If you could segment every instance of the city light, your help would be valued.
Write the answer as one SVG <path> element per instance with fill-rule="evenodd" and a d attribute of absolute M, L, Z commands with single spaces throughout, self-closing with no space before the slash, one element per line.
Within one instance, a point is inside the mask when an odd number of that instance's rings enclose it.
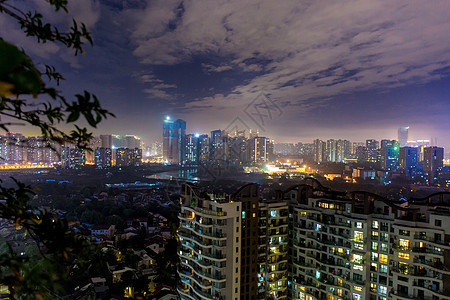
<path fill-rule="evenodd" d="M 170 120 L 170 116 L 166 116 L 166 121 L 169 121 Z"/>

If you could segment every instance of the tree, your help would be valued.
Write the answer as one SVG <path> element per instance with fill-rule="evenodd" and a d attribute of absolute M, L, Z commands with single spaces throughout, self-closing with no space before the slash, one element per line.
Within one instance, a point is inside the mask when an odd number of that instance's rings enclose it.
<path fill-rule="evenodd" d="M 0 253 L 0 284 L 8 286 L 10 298 L 33 299 L 55 298 L 67 293 L 66 289 L 69 285 L 69 279 L 84 272 L 84 266 L 89 264 L 89 255 L 93 246 L 85 239 L 69 230 L 67 221 L 56 217 L 51 213 L 31 205 L 30 201 L 34 194 L 33 188 L 15 180 L 16 188 L 7 188 L 0 183 L 0 218 L 10 221 L 11 225 L 25 230 L 25 233 L 33 238 L 42 256 L 38 263 L 32 264 L 30 255 L 15 253 L 10 245 L 6 245 L 7 250 Z M 24 50 L 5 40 L 0 35 L 0 115 L 14 121 L 0 123 L 0 128 L 7 131 L 9 126 L 19 123 L 38 127 L 49 147 L 59 144 L 71 143 L 80 148 L 89 150 L 87 144 L 93 134 L 87 128 L 78 126 L 77 122 L 83 117 L 91 127 L 96 127 L 103 119 L 114 115 L 102 107 L 96 96 L 86 91 L 75 95 L 75 101 L 70 101 L 56 88 L 64 78 L 53 66 L 46 65 L 44 70 L 40 70 Z M 57 27 L 45 22 L 43 16 L 38 12 L 22 11 L 9 0 L 0 0 L 0 13 L 8 16 L 19 24 L 28 37 L 34 38 L 40 43 L 58 43 L 73 50 L 75 55 L 85 52 L 83 48 L 86 42 L 92 45 L 92 38 L 85 25 L 74 20 L 68 32 L 60 32 Z M 58 13 L 68 13 L 68 0 L 45 0 Z M 63 124 L 73 125 L 73 129 L 68 133 L 60 129 Z"/>

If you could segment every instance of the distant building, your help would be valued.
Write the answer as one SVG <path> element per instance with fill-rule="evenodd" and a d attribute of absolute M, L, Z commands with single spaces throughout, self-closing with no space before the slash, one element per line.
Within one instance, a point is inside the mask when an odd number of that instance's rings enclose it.
<path fill-rule="evenodd" d="M 77 169 L 80 168 L 85 165 L 86 160 L 85 157 L 85 150 L 83 149 L 67 147 L 62 147 L 61 150 L 61 164 L 63 168 Z"/>
<path fill-rule="evenodd" d="M 333 139 L 329 139 L 331 140 L 327 140 L 326 145 L 326 161 L 331 162 L 336 162 L 336 141 Z"/>
<path fill-rule="evenodd" d="M 107 148 L 101 147 L 102 148 L 97 148 L 95 151 L 95 163 L 96 167 L 101 169 L 108 168 L 112 166 L 112 150 L 111 148 Z"/>
<path fill-rule="evenodd" d="M 398 129 L 398 140 L 400 147 L 402 147 L 407 146 L 408 140 L 408 133 L 409 127 L 401 127 L 399 128 Z"/>
<path fill-rule="evenodd" d="M 290 143 L 275 143 L 274 146 L 274 154 L 289 155 L 294 155 L 295 153 L 295 148 L 294 144 Z"/>
<path fill-rule="evenodd" d="M 268 138 L 264 137 L 254 137 L 248 141 L 247 148 L 248 153 L 250 154 L 249 161 L 255 163 L 261 163 L 268 162 L 269 160 L 269 147 L 270 141 Z"/>
<path fill-rule="evenodd" d="M 210 140 L 210 159 L 213 161 L 223 161 L 227 160 L 227 151 L 228 153 L 227 145 L 228 147 L 227 142 L 228 140 L 225 132 L 221 130 L 213 130 L 215 131 L 211 131 Z"/>
<path fill-rule="evenodd" d="M 164 120 L 163 127 L 163 158 L 167 161 L 174 164 L 178 164 L 183 162 L 184 156 L 184 147 L 186 132 L 186 122 L 180 119 L 173 121 L 168 117 Z"/>
<path fill-rule="evenodd" d="M 138 166 L 141 164 L 142 160 L 142 149 L 136 148 L 132 149 L 126 148 L 118 148 L 116 151 L 116 166 L 121 167 L 132 166 Z"/>
<path fill-rule="evenodd" d="M 314 161 L 317 163 L 325 162 L 326 160 L 326 144 L 324 141 L 317 139 L 315 139 L 313 144 L 314 144 L 313 148 L 315 149 L 313 150 L 314 156 Z"/>
<path fill-rule="evenodd" d="M 101 145 L 102 148 L 112 148 L 113 144 L 113 136 L 111 135 L 100 135 Z"/>
<path fill-rule="evenodd" d="M 432 146 L 433 147 L 428 147 L 424 148 L 424 155 L 423 168 L 424 176 L 430 179 L 435 179 L 433 178 L 437 175 L 436 174 L 443 166 L 444 148 L 440 147 Z"/>
<path fill-rule="evenodd" d="M 398 144 L 396 142 L 393 144 L 389 144 L 382 148 L 381 148 L 380 152 L 381 160 L 381 168 L 385 170 L 391 170 L 389 171 L 397 170 L 398 166 L 399 148 Z"/>
<path fill-rule="evenodd" d="M 206 162 L 209 160 L 210 156 L 210 145 L 209 138 L 207 134 L 202 134 L 204 135 L 200 135 L 197 139 L 198 144 L 197 147 L 198 154 L 197 154 L 199 162 Z"/>
<path fill-rule="evenodd" d="M 189 135 L 186 135 L 185 148 L 185 156 L 184 163 L 189 164 L 195 163 L 198 162 L 198 135 L 191 134 L 187 134 Z"/>
<path fill-rule="evenodd" d="M 417 172 L 417 158 L 418 148 L 414 147 L 402 147 L 400 148 L 399 157 L 399 164 L 400 168 L 404 171 L 406 176 L 412 177 L 416 176 Z"/>
<path fill-rule="evenodd" d="M 377 161 L 378 152 L 379 146 L 379 142 L 373 139 L 370 139 L 366 140 L 367 161 L 369 162 L 376 163 Z"/>

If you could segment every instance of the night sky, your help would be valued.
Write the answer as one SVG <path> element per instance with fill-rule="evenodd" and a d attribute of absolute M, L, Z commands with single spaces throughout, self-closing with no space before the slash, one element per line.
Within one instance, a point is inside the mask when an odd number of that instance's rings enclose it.
<path fill-rule="evenodd" d="M 4 39 L 18 44 L 37 61 L 54 65 L 68 79 L 59 87 L 68 96 L 86 89 L 96 94 L 104 106 L 117 115 L 116 119 L 106 120 L 95 133 L 137 134 L 148 143 L 162 136 L 162 121 L 166 115 L 186 120 L 188 132 L 207 133 L 212 130 L 239 127 L 256 129 L 279 142 L 311 142 L 313 138 L 344 138 L 356 141 L 397 137 L 397 127 L 410 125 L 410 139 L 424 139 L 437 138 L 439 144 L 450 149 L 450 1 L 298 1 L 195 0 L 191 1 L 145 0 L 72 0 L 69 5 L 70 15 L 53 13 L 44 0 L 17 0 L 18 5 L 38 8 L 50 21 L 64 28 L 74 17 L 88 26 L 94 37 L 94 47 L 86 46 L 86 54 L 74 57 L 73 53 L 56 44 L 37 45 L 31 38 L 26 38 L 15 23 L 5 15 L 0 17 L 0 31 Z M 32 133 L 23 128 L 13 128 L 15 132 Z"/>

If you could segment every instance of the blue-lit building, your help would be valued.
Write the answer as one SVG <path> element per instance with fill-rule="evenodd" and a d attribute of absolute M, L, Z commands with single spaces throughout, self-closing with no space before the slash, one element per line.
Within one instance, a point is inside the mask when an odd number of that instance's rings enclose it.
<path fill-rule="evenodd" d="M 389 171 L 397 170 L 398 168 L 398 164 L 399 152 L 400 148 L 397 143 L 397 142 L 392 141 L 392 142 L 385 145 L 385 147 L 381 148 L 380 154 L 381 158 L 381 168 L 385 170 L 391 170 Z"/>
<path fill-rule="evenodd" d="M 185 149 L 186 127 L 186 122 L 180 119 L 173 121 L 168 117 L 164 120 L 163 127 L 163 156 L 164 160 L 171 163 L 176 164 L 182 163 L 185 157 Z"/>
<path fill-rule="evenodd" d="M 405 175 L 409 177 L 412 177 L 417 176 L 418 172 L 417 160 L 418 148 L 416 147 L 401 147 L 399 153 L 399 165 L 402 170 L 403 170 Z"/>
<path fill-rule="evenodd" d="M 188 164 L 192 164 L 198 162 L 198 135 L 190 134 L 189 133 L 186 137 L 185 146 L 185 158 L 184 163 Z"/>

